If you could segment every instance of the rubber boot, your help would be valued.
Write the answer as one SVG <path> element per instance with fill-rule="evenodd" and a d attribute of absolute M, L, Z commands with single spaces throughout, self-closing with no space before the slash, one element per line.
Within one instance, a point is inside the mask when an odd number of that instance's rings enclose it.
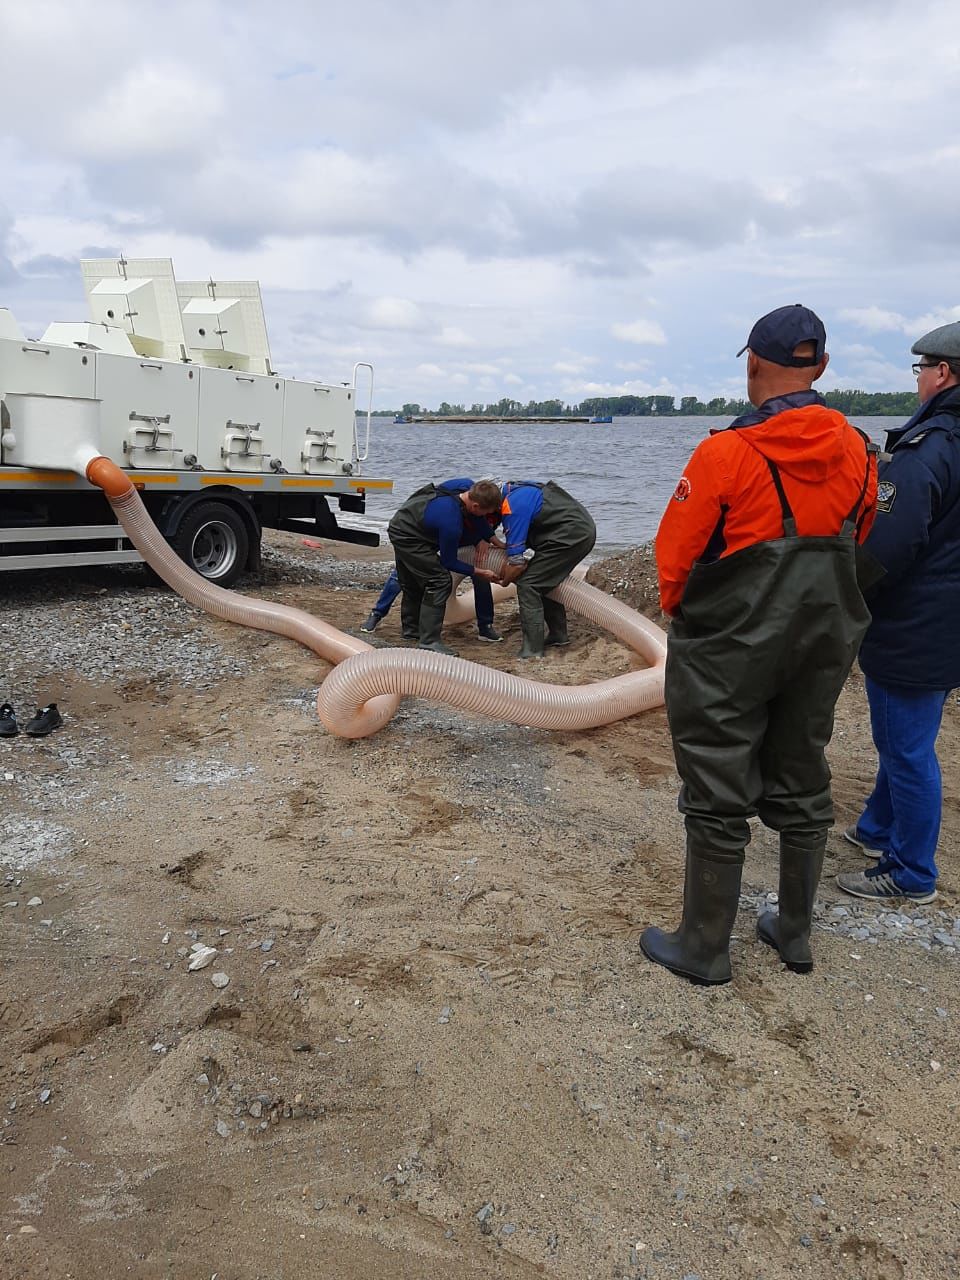
<path fill-rule="evenodd" d="M 762 912 L 757 923 L 757 932 L 760 939 L 777 950 L 784 964 L 794 973 L 810 973 L 814 967 L 809 941 L 816 890 L 821 876 L 826 844 L 826 832 L 781 834 L 780 842 L 779 912 Z"/>
<path fill-rule="evenodd" d="M 418 641 L 420 637 L 420 600 L 414 598 L 409 592 L 405 591 L 402 596 L 401 607 L 401 631 L 403 639 L 410 641 Z"/>
<path fill-rule="evenodd" d="M 567 616 L 563 604 L 545 597 L 544 602 L 544 612 L 547 629 L 547 633 L 545 641 L 545 646 L 564 646 L 570 643 L 567 626 Z"/>
<path fill-rule="evenodd" d="M 657 928 L 647 928 L 640 937 L 640 947 L 648 959 L 699 985 L 719 985 L 731 980 L 729 943 L 738 907 L 743 860 L 717 861 L 694 846 L 688 837 L 683 913 L 679 928 L 671 934 Z"/>
<path fill-rule="evenodd" d="M 542 658 L 544 654 L 544 634 L 545 630 L 543 610 L 521 599 L 519 603 L 519 609 L 522 633 L 522 644 L 519 654 L 520 659 Z"/>
<path fill-rule="evenodd" d="M 419 633 L 420 647 L 433 648 L 440 642 L 446 604 L 446 599 L 438 604 L 434 601 L 429 593 L 425 593 L 424 597 L 421 603 L 419 615 Z"/>
<path fill-rule="evenodd" d="M 438 604 L 426 593 L 420 607 L 418 648 L 432 651 L 451 656 L 457 656 L 456 651 L 441 641 L 441 633 L 446 605 L 446 598 Z"/>

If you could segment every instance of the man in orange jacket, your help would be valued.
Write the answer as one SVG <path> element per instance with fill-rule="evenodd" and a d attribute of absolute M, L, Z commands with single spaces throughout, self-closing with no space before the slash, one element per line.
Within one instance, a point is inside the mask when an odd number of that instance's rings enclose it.
<path fill-rule="evenodd" d="M 858 583 L 859 547 L 874 520 L 876 497 L 876 450 L 841 414 L 827 408 L 812 386 L 828 366 L 824 325 L 814 313 L 799 304 L 780 308 L 755 323 L 746 346 L 748 396 L 755 409 L 708 437 L 694 452 L 660 523 L 656 543 L 662 609 L 672 617 L 666 671 L 666 705 L 681 787 L 679 806 L 685 817 L 687 848 L 683 918 L 676 933 L 645 929 L 640 944 L 647 958 L 696 982 L 711 984 L 730 981 L 729 943 L 737 908 L 750 816 L 780 833 L 779 913 L 764 913 L 757 932 L 796 973 L 813 969 L 808 935 L 833 810 L 825 748 L 832 734 L 834 707 L 870 618 Z"/>

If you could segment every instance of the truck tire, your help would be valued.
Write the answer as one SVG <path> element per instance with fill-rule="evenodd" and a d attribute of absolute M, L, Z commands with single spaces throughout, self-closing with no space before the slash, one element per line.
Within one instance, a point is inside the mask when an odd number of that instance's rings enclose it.
<path fill-rule="evenodd" d="M 246 567 L 249 551 L 249 534 L 243 517 L 229 505 L 222 502 L 200 502 L 189 510 L 170 540 L 172 547 L 183 561 L 198 574 L 219 586 L 228 587 L 234 584 Z"/>

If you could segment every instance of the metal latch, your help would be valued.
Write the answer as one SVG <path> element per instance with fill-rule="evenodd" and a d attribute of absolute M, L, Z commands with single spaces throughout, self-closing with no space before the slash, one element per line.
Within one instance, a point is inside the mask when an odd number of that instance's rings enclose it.
<path fill-rule="evenodd" d="M 320 447 L 319 457 L 315 454 L 309 451 L 301 453 L 301 462 L 307 462 L 311 460 L 328 461 L 333 460 L 335 456 L 334 430 L 324 430 L 319 428 L 309 427 L 306 430 L 306 435 L 316 437 Z"/>
<path fill-rule="evenodd" d="M 270 454 L 259 452 L 251 447 L 254 441 L 262 444 L 262 437 L 256 434 L 260 430 L 261 423 L 245 424 L 228 420 L 226 424 L 226 429 L 235 433 L 235 440 L 244 446 L 238 454 L 233 454 L 227 446 L 221 446 L 221 458 L 226 459 L 232 456 L 245 457 L 255 456 L 265 460 L 271 458 Z"/>
<path fill-rule="evenodd" d="M 145 444 L 132 443 L 126 439 L 123 443 L 123 451 L 126 455 L 136 449 L 141 449 L 148 452 L 159 451 L 182 454 L 183 450 L 159 443 L 161 434 L 172 437 L 173 432 L 169 430 L 163 431 L 162 428 L 170 423 L 171 417 L 170 413 L 164 416 L 139 414 L 132 411 L 129 415 L 129 420 L 146 424 L 152 433 L 149 443 Z"/>

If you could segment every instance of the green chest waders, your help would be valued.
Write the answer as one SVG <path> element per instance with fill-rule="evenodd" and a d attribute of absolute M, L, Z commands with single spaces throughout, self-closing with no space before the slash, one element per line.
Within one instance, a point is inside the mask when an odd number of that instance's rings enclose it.
<path fill-rule="evenodd" d="M 681 785 L 679 802 L 688 835 L 683 919 L 675 934 L 648 928 L 640 943 L 648 958 L 698 982 L 717 983 L 730 980 L 729 941 L 736 914 L 749 817 L 756 814 L 781 835 L 780 913 L 761 926 L 761 938 L 777 947 L 786 963 L 801 972 L 812 968 L 808 937 L 828 828 L 833 821 L 829 772 L 824 753 L 832 732 L 835 703 L 870 619 L 858 580 L 856 534 L 873 460 L 868 450 L 866 475 L 858 500 L 835 536 L 800 537 L 776 466 L 767 460 L 783 513 L 783 537 L 749 547 L 711 564 L 695 564 L 670 632 L 665 687 L 668 716 Z"/>
<path fill-rule="evenodd" d="M 430 483 L 417 490 L 397 510 L 388 525 L 388 535 L 394 548 L 397 572 L 403 592 L 401 603 L 401 624 L 403 637 L 410 640 L 418 640 L 421 646 L 439 646 L 446 605 L 452 590 L 452 576 L 440 562 L 436 535 L 423 526 L 423 517 L 429 503 L 438 497 L 459 497 L 459 491 Z"/>
<path fill-rule="evenodd" d="M 596 539 L 596 529 L 593 519 L 582 505 L 558 485 L 551 481 L 541 485 L 521 481 L 524 486 L 541 488 L 543 498 L 542 508 L 530 523 L 526 544 L 536 553 L 516 583 L 523 641 L 521 657 L 542 657 L 545 645 L 562 645 L 568 642 L 566 613 L 562 604 L 546 597 L 594 547 Z"/>

